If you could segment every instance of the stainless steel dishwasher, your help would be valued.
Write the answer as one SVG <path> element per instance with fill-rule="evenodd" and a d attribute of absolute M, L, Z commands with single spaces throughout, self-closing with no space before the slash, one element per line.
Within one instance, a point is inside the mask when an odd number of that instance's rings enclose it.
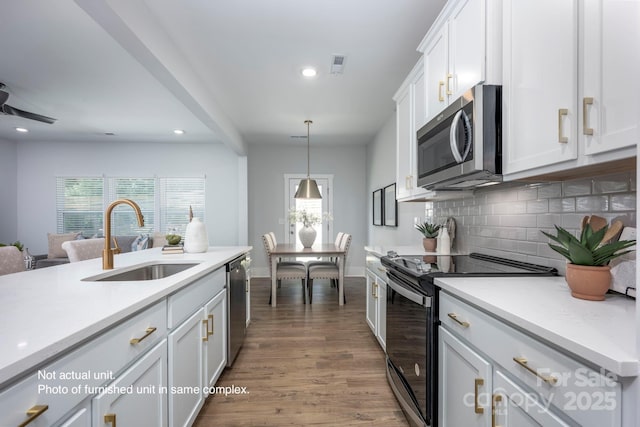
<path fill-rule="evenodd" d="M 227 344 L 227 366 L 231 366 L 237 355 L 243 343 L 246 329 L 246 297 L 247 299 L 246 285 L 247 274 L 243 262 L 246 258 L 246 254 L 244 254 L 228 263 L 226 267 L 227 271 L 227 307 L 228 311 Z"/>

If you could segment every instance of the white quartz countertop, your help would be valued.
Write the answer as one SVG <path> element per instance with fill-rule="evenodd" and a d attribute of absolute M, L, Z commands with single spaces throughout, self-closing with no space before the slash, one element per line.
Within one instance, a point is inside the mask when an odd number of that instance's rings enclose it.
<path fill-rule="evenodd" d="M 564 277 L 526 278 L 500 277 L 489 278 L 437 278 L 435 283 L 445 291 L 525 331 L 619 376 L 637 376 L 640 372 L 640 365 L 635 347 L 636 339 L 636 316 L 635 301 L 621 295 L 607 295 L 605 301 L 587 301 L 572 297 Z"/>
<path fill-rule="evenodd" d="M 233 247 L 209 247 L 206 253 L 164 255 L 159 248 L 122 254 L 114 256 L 114 271 L 130 266 L 151 261 L 172 262 L 201 262 L 196 266 L 166 278 L 150 281 L 110 282 L 88 282 L 81 279 L 103 273 L 101 258 L 18 273 L 0 276 L 0 346 L 0 387 L 18 376 L 52 359 L 65 350 L 108 328 L 121 320 L 154 303 L 252 249 L 248 246 Z"/>

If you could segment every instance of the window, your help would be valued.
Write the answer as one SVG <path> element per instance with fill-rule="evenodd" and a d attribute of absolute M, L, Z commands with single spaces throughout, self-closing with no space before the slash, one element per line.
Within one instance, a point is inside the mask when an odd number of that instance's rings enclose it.
<path fill-rule="evenodd" d="M 103 234 L 104 210 L 111 201 L 121 198 L 127 198 L 135 201 L 140 207 L 145 219 L 145 226 L 139 228 L 134 210 L 125 205 L 115 207 L 112 214 L 112 235 L 131 235 L 156 232 L 165 233 L 174 228 L 179 234 L 184 234 L 189 219 L 189 207 L 192 207 L 194 215 L 203 218 L 205 213 L 205 178 L 141 177 L 134 178 L 124 177 L 92 178 L 84 177 L 58 177 L 56 202 L 57 214 L 57 229 L 59 233 L 82 231 L 85 237 Z"/>

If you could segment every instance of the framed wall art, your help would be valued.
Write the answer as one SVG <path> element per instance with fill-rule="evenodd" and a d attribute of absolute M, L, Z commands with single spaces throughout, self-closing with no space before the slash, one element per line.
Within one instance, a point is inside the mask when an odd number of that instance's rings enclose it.
<path fill-rule="evenodd" d="M 396 188 L 396 184 L 394 183 L 385 187 L 384 186 L 383 201 L 384 208 L 383 213 L 383 222 L 385 226 L 390 226 L 397 227 L 397 211 Z"/>
<path fill-rule="evenodd" d="M 373 204 L 372 202 L 373 208 L 373 225 L 379 226 L 383 225 L 383 189 L 379 189 L 374 191 L 373 192 Z"/>

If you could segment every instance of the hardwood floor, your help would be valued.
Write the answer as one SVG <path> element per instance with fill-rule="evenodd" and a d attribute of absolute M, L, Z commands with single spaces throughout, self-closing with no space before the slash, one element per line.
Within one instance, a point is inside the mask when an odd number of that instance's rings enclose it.
<path fill-rule="evenodd" d="M 386 380 L 384 354 L 365 321 L 365 278 L 347 278 L 345 286 L 347 304 L 341 307 L 337 303 L 337 290 L 329 286 L 327 281 L 317 280 L 314 286 L 313 305 L 302 304 L 302 290 L 299 282 L 284 282 L 278 292 L 278 305 L 275 309 L 268 305 L 270 284 L 269 279 L 252 279 L 252 321 L 247 333 L 244 344 L 232 368 L 225 370 L 216 386 L 226 387 L 246 387 L 247 394 L 219 394 L 209 397 L 194 425 L 198 427 L 233 426 L 408 426 L 407 422 Z"/>

